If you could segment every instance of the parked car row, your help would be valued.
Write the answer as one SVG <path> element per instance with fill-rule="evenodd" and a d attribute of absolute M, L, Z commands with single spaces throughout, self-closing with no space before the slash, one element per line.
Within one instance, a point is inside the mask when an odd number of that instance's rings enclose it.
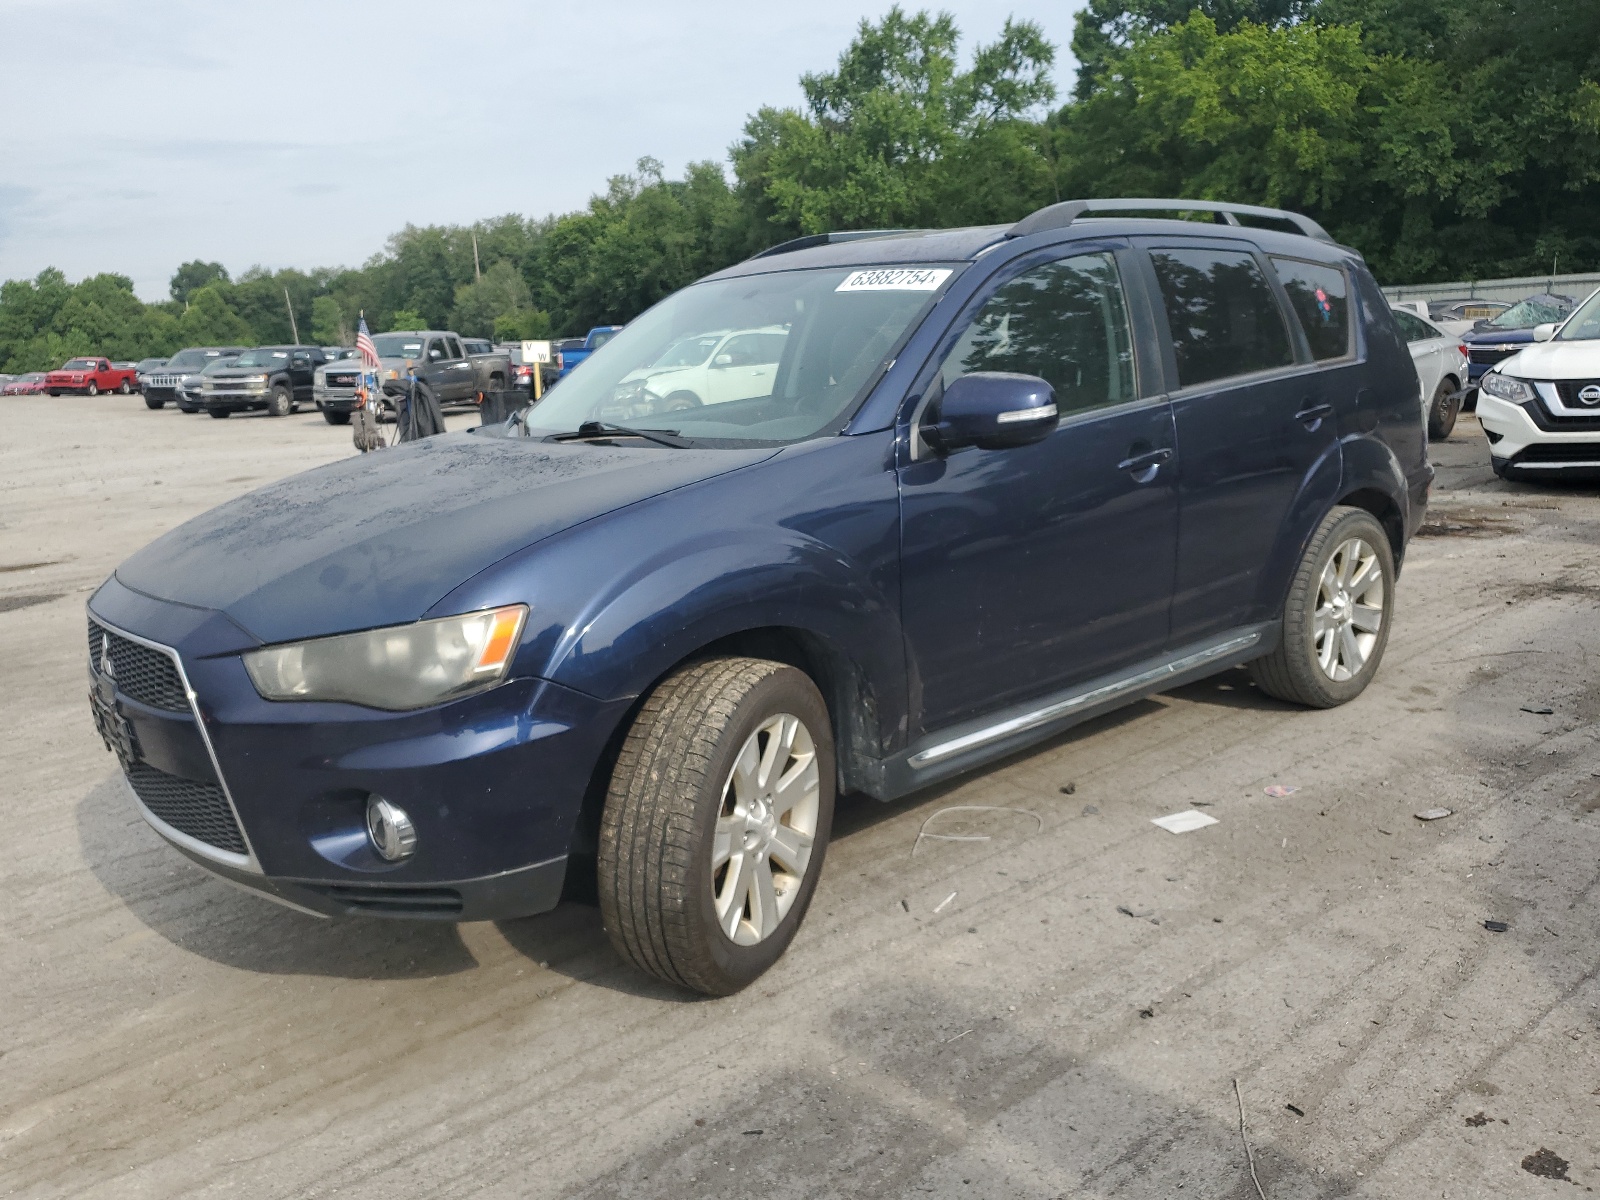
<path fill-rule="evenodd" d="M 394 331 L 372 337 L 379 360 L 377 376 L 387 406 L 393 407 L 392 392 L 403 383 L 431 395 L 440 406 L 473 403 L 482 392 L 508 390 L 514 378 L 511 357 L 486 339 L 464 338 L 451 330 Z M 362 364 L 354 357 L 325 364 L 314 372 L 310 397 L 329 424 L 346 425 L 359 402 Z"/>

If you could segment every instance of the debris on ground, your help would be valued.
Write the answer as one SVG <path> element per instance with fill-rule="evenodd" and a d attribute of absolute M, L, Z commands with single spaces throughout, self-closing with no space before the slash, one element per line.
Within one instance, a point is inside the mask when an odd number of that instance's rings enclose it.
<path fill-rule="evenodd" d="M 1142 920 L 1148 920 L 1151 924 L 1160 925 L 1160 919 L 1154 915 L 1154 909 L 1141 912 L 1137 912 L 1124 905 L 1117 905 L 1117 911 L 1122 914 L 1131 918 Z"/>
<path fill-rule="evenodd" d="M 1453 810 L 1442 807 L 1435 807 L 1420 811 L 1414 814 L 1416 819 L 1424 821 L 1433 821 L 1453 816 Z"/>
<path fill-rule="evenodd" d="M 932 910 L 935 915 L 940 912 L 952 902 L 956 897 L 958 893 L 953 891 Z"/>
<path fill-rule="evenodd" d="M 1058 789 L 1062 795 L 1074 795 L 1076 790 L 1075 783 L 1070 782 L 1062 786 Z"/>
<path fill-rule="evenodd" d="M 1475 1114 L 1464 1119 L 1467 1126 L 1474 1127 L 1482 1127 L 1490 1123 L 1492 1119 L 1487 1116 L 1485 1112 L 1480 1111 Z"/>
<path fill-rule="evenodd" d="M 1491 919 L 1483 921 L 1483 927 L 1488 931 L 1498 933 L 1508 932 L 1509 926 L 1507 922 Z"/>
<path fill-rule="evenodd" d="M 1538 1177 L 1572 1182 L 1567 1175 L 1570 1163 L 1542 1146 L 1537 1152 L 1524 1157 L 1520 1164 L 1523 1170 Z"/>
<path fill-rule="evenodd" d="M 1036 823 L 1036 832 L 1042 832 L 1044 822 L 1038 813 L 1010 806 L 976 805 L 953 805 L 938 810 L 925 819 L 920 828 L 913 845 L 912 854 L 913 859 L 923 840 L 970 842 L 991 841 L 991 834 L 943 834 L 926 832 L 928 825 L 946 814 L 964 812 L 994 812 L 1013 813 L 1032 818 Z"/>
<path fill-rule="evenodd" d="M 1090 804 L 1083 807 L 1082 812 L 1082 816 L 1087 816 L 1098 815 L 1100 811 L 1098 806 Z"/>
<path fill-rule="evenodd" d="M 1236 1077 L 1233 1082 L 1238 1108 L 1239 1133 L 1246 1153 L 1250 1177 L 1260 1200 L 1267 1200 L 1257 1175 L 1253 1150 L 1246 1131 L 1244 1106 L 1240 1086 Z"/>
<path fill-rule="evenodd" d="M 1148 1007 L 1139 1010 L 1139 1017 L 1145 1019 L 1153 1018 L 1155 1015 L 1153 1007 Z"/>
<path fill-rule="evenodd" d="M 1305 1117 L 1305 1112 L 1293 1103 L 1286 1103 L 1284 1108 L 1288 1111 L 1299 1117 Z"/>
<path fill-rule="evenodd" d="M 1300 790 L 1299 785 L 1288 785 L 1274 784 L 1266 787 L 1263 793 L 1269 797 L 1280 798 L 1289 796 Z"/>
<path fill-rule="evenodd" d="M 1152 819 L 1152 823 L 1174 834 L 1186 833 L 1219 823 L 1218 819 L 1195 809 Z"/>
<path fill-rule="evenodd" d="M 1553 708 L 1549 707 L 1523 705 L 1520 710 L 1523 712 L 1538 715 L 1553 715 Z"/>

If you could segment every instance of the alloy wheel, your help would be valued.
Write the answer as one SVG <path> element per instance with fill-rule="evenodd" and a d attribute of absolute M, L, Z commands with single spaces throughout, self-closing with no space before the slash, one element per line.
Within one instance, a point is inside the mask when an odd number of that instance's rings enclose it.
<path fill-rule="evenodd" d="M 1346 682 L 1362 672 L 1376 644 L 1383 622 L 1387 583 L 1381 559 L 1371 545 L 1357 536 L 1339 544 L 1321 574 L 1313 623 L 1313 633 L 1317 662 L 1326 676 L 1336 682 Z"/>
<path fill-rule="evenodd" d="M 806 877 L 816 836 L 820 794 L 816 748 L 812 734 L 803 721 L 790 713 L 781 713 L 766 719 L 742 746 L 725 783 L 712 843 L 711 872 L 715 911 L 721 931 L 737 945 L 754 945 L 771 936 L 790 910 Z"/>

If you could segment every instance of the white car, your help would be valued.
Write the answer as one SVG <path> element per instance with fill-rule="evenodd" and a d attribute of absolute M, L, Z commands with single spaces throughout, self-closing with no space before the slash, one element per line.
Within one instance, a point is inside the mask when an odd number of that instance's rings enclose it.
<path fill-rule="evenodd" d="M 668 347 L 651 365 L 632 372 L 621 381 L 623 386 L 641 386 L 661 400 L 661 411 L 671 411 L 770 395 L 788 332 L 782 325 L 755 329 L 711 332 L 684 338 Z"/>
<path fill-rule="evenodd" d="M 1598 289 L 1560 325 L 1541 325 L 1534 330 L 1535 343 L 1499 363 L 1482 377 L 1476 414 L 1490 442 L 1491 463 L 1497 475 L 1507 479 L 1600 478 L 1600 293 Z"/>
<path fill-rule="evenodd" d="M 1406 339 L 1421 383 L 1425 420 L 1430 440 L 1443 440 L 1451 434 L 1462 406 L 1462 393 L 1468 378 L 1468 360 L 1465 348 L 1458 339 L 1408 309 L 1396 306 L 1393 311 L 1398 325 Z"/>

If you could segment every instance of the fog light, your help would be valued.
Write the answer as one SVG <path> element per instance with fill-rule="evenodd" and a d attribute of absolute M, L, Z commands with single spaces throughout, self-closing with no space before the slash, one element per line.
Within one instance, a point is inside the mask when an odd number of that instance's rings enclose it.
<path fill-rule="evenodd" d="M 380 796 L 374 795 L 369 799 L 366 812 L 368 834 L 374 849 L 385 861 L 396 862 L 408 857 L 415 851 L 417 840 L 415 828 L 405 811 Z"/>

